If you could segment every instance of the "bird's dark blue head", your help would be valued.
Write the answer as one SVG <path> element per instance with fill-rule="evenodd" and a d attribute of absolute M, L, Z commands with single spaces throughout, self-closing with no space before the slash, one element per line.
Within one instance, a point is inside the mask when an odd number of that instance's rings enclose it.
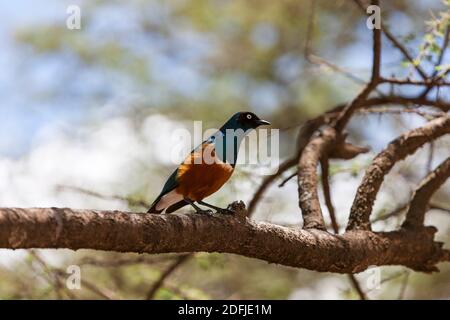
<path fill-rule="evenodd" d="M 217 155 L 222 161 L 230 163 L 234 167 L 236 163 L 238 151 L 242 140 L 251 130 L 263 125 L 269 125 L 269 121 L 262 120 L 252 112 L 238 112 L 231 117 L 220 129 L 217 134 L 211 137 L 216 145 L 216 149 Z"/>
<path fill-rule="evenodd" d="M 267 120 L 262 120 L 252 112 L 238 112 L 231 117 L 220 129 L 221 132 L 225 133 L 227 129 L 237 130 L 240 129 L 244 131 L 244 132 L 248 132 L 249 130 L 254 129 L 262 125 L 270 125 L 270 122 L 266 121 Z"/>

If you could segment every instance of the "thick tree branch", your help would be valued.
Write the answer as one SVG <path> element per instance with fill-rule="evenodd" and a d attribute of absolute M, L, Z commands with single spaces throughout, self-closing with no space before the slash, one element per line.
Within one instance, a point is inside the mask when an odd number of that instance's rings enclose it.
<path fill-rule="evenodd" d="M 435 264 L 448 258 L 448 252 L 442 249 L 441 244 L 433 241 L 435 228 L 430 227 L 412 231 L 404 230 L 389 232 L 352 231 L 341 235 L 335 235 L 319 230 L 303 230 L 296 228 L 288 228 L 266 223 L 258 223 L 245 218 L 246 212 L 242 203 L 235 203 L 233 208 L 239 212 L 234 216 L 221 216 L 213 217 L 195 214 L 174 214 L 160 215 L 142 214 L 114 211 L 76 210 L 65 208 L 28 209 L 10 208 L 0 208 L 0 247 L 16 249 L 21 248 L 48 248 L 91 249 L 123 252 L 156 253 L 183 252 L 219 252 L 236 254 L 294 267 L 305 268 L 312 270 L 345 273 L 361 272 L 371 265 L 404 265 L 415 270 L 430 271 L 435 270 Z"/>
<path fill-rule="evenodd" d="M 317 186 L 318 184 L 317 169 L 318 164 L 321 158 L 326 156 L 336 140 L 336 132 L 330 126 L 323 131 L 321 135 L 312 139 L 304 149 L 301 155 L 298 166 L 298 182 L 299 204 L 302 211 L 303 219 L 303 229 L 309 229 L 314 228 L 324 230 L 326 229 L 319 200 Z"/>
<path fill-rule="evenodd" d="M 372 163 L 367 169 L 362 182 L 358 188 L 357 193 L 352 206 L 347 230 L 361 229 L 364 230 L 370 230 L 370 216 L 374 202 L 385 176 L 397 162 L 403 159 L 414 152 L 426 143 L 431 141 L 445 134 L 450 133 L 450 116 L 444 116 L 431 121 L 424 126 L 411 131 L 401 136 L 390 143 L 386 149 L 376 156 Z"/>
<path fill-rule="evenodd" d="M 428 207 L 431 197 L 450 176 L 450 156 L 425 178 L 415 192 L 409 205 L 405 221 L 402 227 L 409 228 L 417 228 L 422 226 L 424 221 L 424 217 Z"/>
<path fill-rule="evenodd" d="M 329 179 L 329 159 L 321 159 L 322 177 L 322 184 L 325 201 L 330 217 L 332 223 L 332 227 L 335 234 L 339 234 L 339 226 L 336 219 L 335 210 L 332 201 L 331 197 L 331 193 Z M 355 290 L 359 296 L 361 300 L 367 300 L 368 298 L 355 275 L 350 273 L 348 274 L 348 278 L 352 286 Z"/>

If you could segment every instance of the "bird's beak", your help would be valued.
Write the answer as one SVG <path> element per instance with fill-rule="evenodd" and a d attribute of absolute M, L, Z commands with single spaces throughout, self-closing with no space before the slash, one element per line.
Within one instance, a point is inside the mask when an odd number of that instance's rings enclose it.
<path fill-rule="evenodd" d="M 258 126 L 263 125 L 270 125 L 271 123 L 265 120 L 258 119 L 258 120 L 255 121 L 255 122 Z"/>

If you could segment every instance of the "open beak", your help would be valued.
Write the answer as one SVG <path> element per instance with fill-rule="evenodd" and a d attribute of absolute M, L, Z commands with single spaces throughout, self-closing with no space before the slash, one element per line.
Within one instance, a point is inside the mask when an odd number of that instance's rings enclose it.
<path fill-rule="evenodd" d="M 259 125 L 257 126 L 264 125 L 270 125 L 271 123 L 265 120 L 264 120 L 259 119 L 254 122 L 257 124 Z"/>

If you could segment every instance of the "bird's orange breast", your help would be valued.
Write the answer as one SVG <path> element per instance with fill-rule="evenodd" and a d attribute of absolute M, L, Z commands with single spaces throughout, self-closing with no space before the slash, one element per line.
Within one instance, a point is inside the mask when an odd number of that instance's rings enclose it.
<path fill-rule="evenodd" d="M 186 197 L 193 201 L 198 201 L 203 199 L 219 190 L 223 185 L 231 176 L 233 172 L 233 167 L 229 164 L 223 162 L 217 158 L 215 154 L 214 145 L 204 143 L 200 149 L 191 153 L 179 167 L 177 176 L 178 184 L 176 191 Z"/>

